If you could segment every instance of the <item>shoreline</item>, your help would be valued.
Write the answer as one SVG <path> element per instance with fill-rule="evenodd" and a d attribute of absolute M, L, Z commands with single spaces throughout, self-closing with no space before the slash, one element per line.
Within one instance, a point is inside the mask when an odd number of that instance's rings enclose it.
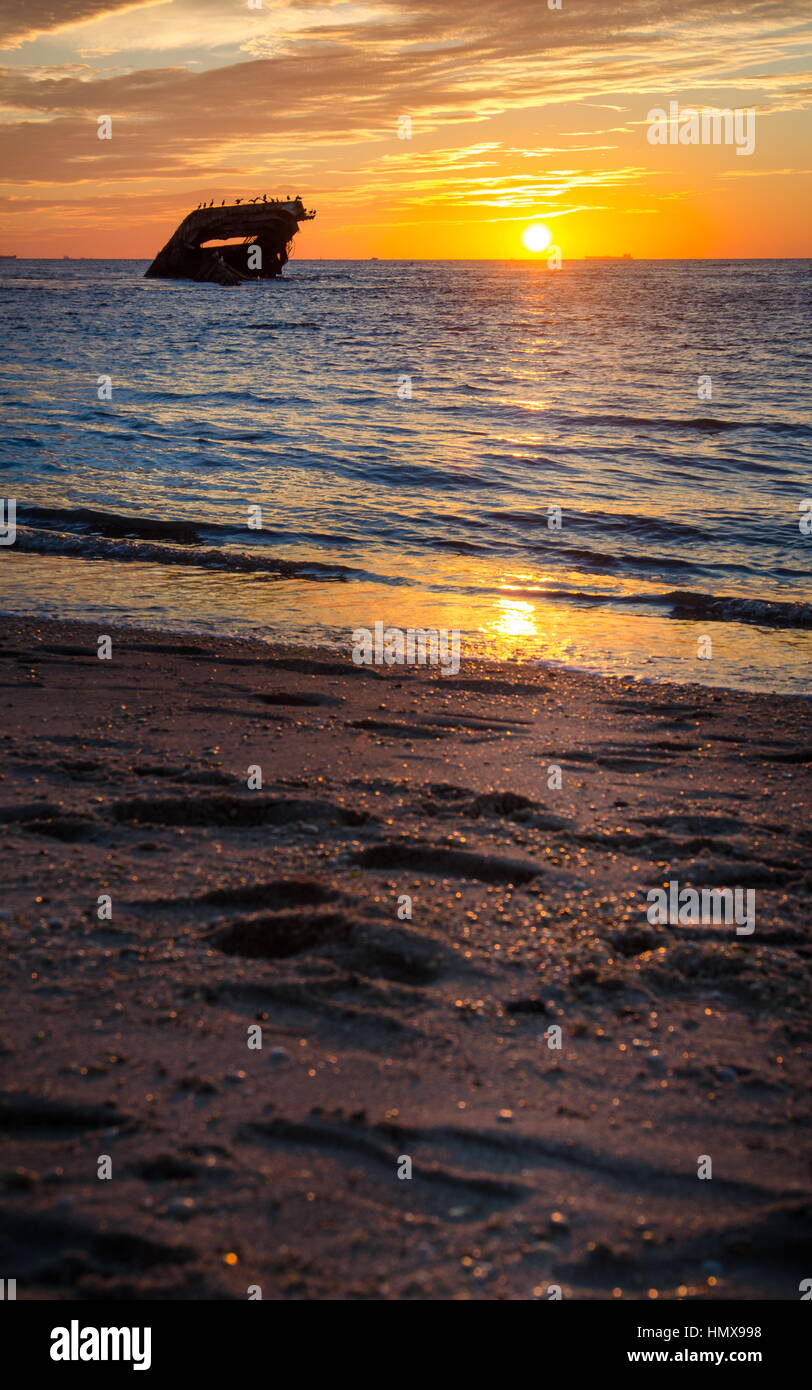
<path fill-rule="evenodd" d="M 335 636 L 308 640 L 288 640 L 277 631 L 262 637 L 208 628 L 162 626 L 145 618 L 144 622 L 92 620 L 0 608 L 0 626 L 10 623 L 68 627 L 96 635 L 102 631 L 118 634 L 123 637 L 150 634 L 169 643 L 177 641 L 214 649 L 223 644 L 244 644 L 247 650 L 256 649 L 257 656 L 291 654 L 315 659 L 349 660 L 352 628 L 364 626 L 360 618 L 346 629 L 343 643 Z M 727 693 L 769 699 L 804 702 L 812 699 L 812 690 L 796 691 L 760 689 L 748 684 L 740 685 L 681 679 L 674 675 L 650 675 L 642 672 L 608 671 L 574 660 L 528 656 L 501 657 L 480 651 L 472 655 L 463 655 L 461 665 L 467 670 L 504 668 L 506 675 L 529 676 L 535 672 L 570 674 L 599 682 L 654 689 L 662 687 L 664 692 Z M 431 627 L 426 623 L 415 622 L 410 625 L 393 621 L 391 626 L 405 630 Z M 402 668 L 378 668 L 383 675 Z"/>
<path fill-rule="evenodd" d="M 354 667 L 349 657 L 239 638 L 9 616 L 0 618 L 2 707 L 3 1021 L 0 1027 L 3 1257 L 25 1298 L 240 1299 L 257 1283 L 266 1298 L 546 1299 L 553 1284 L 574 1299 L 796 1299 L 805 1270 L 811 1193 L 798 1129 L 809 1124 L 808 932 L 810 743 L 807 697 L 596 675 L 523 663 L 463 660 L 458 677 L 427 669 Z M 737 887 L 755 892 L 755 931 L 747 937 L 726 924 L 657 925 L 646 918 L 646 893 L 671 880 L 701 888 Z M 713 1159 L 711 1187 L 698 1176 L 699 1157 Z M 95 655 L 100 634 L 112 636 L 111 660 Z M 111 1158 L 112 1181 L 98 1180 L 99 1155 Z"/>

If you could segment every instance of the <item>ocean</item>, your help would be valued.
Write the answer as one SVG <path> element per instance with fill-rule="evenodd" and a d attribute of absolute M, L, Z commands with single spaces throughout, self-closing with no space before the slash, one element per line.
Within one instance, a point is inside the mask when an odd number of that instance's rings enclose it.
<path fill-rule="evenodd" d="M 0 549 L 3 611 L 190 632 L 224 633 L 347 650 L 353 629 L 376 624 L 460 630 L 462 655 L 562 664 L 603 673 L 798 694 L 809 691 L 812 535 L 804 534 L 803 517 L 812 511 L 808 401 L 812 350 L 811 261 L 572 262 L 555 271 L 540 262 L 290 262 L 283 279 L 235 288 L 142 279 L 148 261 L 13 261 L 0 263 L 0 303 L 4 328 L 0 491 L 17 505 L 17 538 Z"/>

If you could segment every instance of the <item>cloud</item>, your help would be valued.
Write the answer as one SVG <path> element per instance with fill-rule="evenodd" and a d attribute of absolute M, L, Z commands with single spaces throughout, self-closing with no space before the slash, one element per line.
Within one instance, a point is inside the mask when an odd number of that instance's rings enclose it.
<path fill-rule="evenodd" d="M 0 0 L 0 51 L 18 47 L 22 43 L 45 33 L 54 32 L 136 9 L 140 9 L 166 3 L 166 0 Z"/>
<path fill-rule="evenodd" d="M 720 178 L 748 178 L 781 177 L 801 178 L 812 174 L 812 169 L 765 169 L 755 170 L 736 169 L 720 171 Z"/>
<path fill-rule="evenodd" d="M 245 0 L 178 0 L 142 5 L 104 0 L 0 0 L 6 28 L 17 48 L 0 75 L 0 111 L 4 112 L 0 177 L 7 185 L 50 190 L 69 204 L 79 188 L 90 198 L 150 196 L 161 183 L 161 208 L 179 197 L 274 190 L 276 177 L 340 193 L 342 207 L 367 208 L 400 221 L 424 217 L 441 193 L 446 213 L 469 207 L 488 221 L 514 216 L 520 208 L 545 206 L 547 217 L 589 207 L 601 189 L 642 185 L 637 161 L 651 155 L 639 132 L 648 107 L 672 99 L 755 106 L 761 111 L 797 110 L 810 101 L 800 64 L 806 0 L 579 0 L 553 12 L 540 0 L 373 0 L 355 4 L 350 0 L 264 0 L 264 10 L 248 10 Z M 623 126 L 588 130 L 587 108 L 622 113 Z M 608 167 L 613 148 L 596 142 L 611 133 L 623 141 L 615 170 Z M 96 117 L 113 117 L 113 140 L 97 140 Z M 413 140 L 397 140 L 398 119 L 407 114 L 413 122 Z M 45 51 L 35 34 L 56 35 Z"/>

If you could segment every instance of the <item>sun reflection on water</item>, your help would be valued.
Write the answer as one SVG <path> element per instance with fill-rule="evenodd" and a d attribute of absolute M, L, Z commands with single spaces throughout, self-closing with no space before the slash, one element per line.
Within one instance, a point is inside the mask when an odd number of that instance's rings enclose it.
<path fill-rule="evenodd" d="M 486 625 L 485 631 L 496 639 L 526 637 L 536 639 L 539 635 L 535 607 L 532 603 L 525 601 L 502 599 L 497 602 L 496 606 L 499 611 L 492 621 Z"/>

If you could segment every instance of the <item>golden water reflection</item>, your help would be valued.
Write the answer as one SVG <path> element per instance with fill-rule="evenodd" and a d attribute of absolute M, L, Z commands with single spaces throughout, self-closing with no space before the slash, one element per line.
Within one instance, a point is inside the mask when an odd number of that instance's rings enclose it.
<path fill-rule="evenodd" d="M 479 603 L 478 607 L 476 631 L 480 640 L 477 644 L 482 654 L 488 654 L 498 659 L 513 660 L 541 659 L 555 661 L 566 661 L 573 653 L 573 634 L 572 611 L 547 601 L 540 595 L 538 600 L 500 598 Z M 470 609 L 465 615 L 470 630 L 473 613 Z M 464 629 L 464 621 L 458 624 Z"/>
<path fill-rule="evenodd" d="M 616 675 L 644 676 L 773 691 L 779 670 L 781 688 L 796 695 L 809 691 L 809 634 L 798 630 L 771 630 L 748 624 L 726 623 L 714 636 L 714 661 L 698 660 L 698 639 L 708 624 L 672 619 L 658 608 L 614 609 L 603 604 L 575 604 L 552 592 L 528 595 L 526 585 L 543 582 L 539 574 L 494 575 L 498 588 L 489 592 L 476 571 L 466 590 L 391 586 L 364 579 L 349 583 L 146 563 L 116 565 L 70 556 L 28 554 L 11 550 L 4 557 L 4 610 L 177 631 L 223 633 L 297 645 L 324 645 L 344 651 L 354 628 L 383 622 L 385 626 L 459 630 L 464 659 L 479 658 L 559 664 Z M 525 590 L 522 598 L 510 590 L 520 582 Z"/>
<path fill-rule="evenodd" d="M 485 625 L 484 632 L 495 639 L 527 637 L 535 638 L 539 636 L 535 606 L 531 602 L 503 599 L 496 602 L 497 613 L 491 621 Z"/>

